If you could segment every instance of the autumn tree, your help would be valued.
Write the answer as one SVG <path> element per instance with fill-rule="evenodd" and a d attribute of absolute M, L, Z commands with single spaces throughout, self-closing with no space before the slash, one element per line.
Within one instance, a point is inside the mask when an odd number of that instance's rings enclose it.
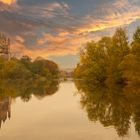
<path fill-rule="evenodd" d="M 81 78 L 89 80 L 93 80 L 96 83 L 110 83 L 108 84 L 115 83 L 123 83 L 124 81 L 123 77 L 122 76 L 122 72 L 119 68 L 120 63 L 122 62 L 124 57 L 130 53 L 128 52 L 130 52 L 128 39 L 126 34 L 126 30 L 122 28 L 118 28 L 113 36 L 114 37 L 106 37 L 100 38 L 102 39 L 97 42 L 95 42 L 93 41 L 88 43 L 83 51 L 80 56 L 80 61 L 75 70 L 75 77 Z"/>
<path fill-rule="evenodd" d="M 133 40 L 131 44 L 131 51 L 129 55 L 125 56 L 123 60 L 120 65 L 121 70 L 122 70 L 124 80 L 125 78 L 128 84 L 129 83 L 135 83 L 140 82 L 140 27 L 138 27 L 135 32 L 133 38 Z"/>

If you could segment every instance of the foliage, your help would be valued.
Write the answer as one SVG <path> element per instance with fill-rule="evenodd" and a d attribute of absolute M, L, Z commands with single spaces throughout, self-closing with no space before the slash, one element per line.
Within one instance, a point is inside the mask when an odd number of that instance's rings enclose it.
<path fill-rule="evenodd" d="M 87 43 L 87 44 L 86 48 L 82 51 L 80 56 L 81 58 L 74 72 L 74 77 L 76 78 L 80 78 L 86 80 L 91 80 L 95 83 L 116 84 L 114 83 L 120 84 L 124 83 L 126 84 L 136 82 L 140 82 L 140 28 L 139 26 L 134 34 L 133 40 L 131 44 L 129 44 L 126 32 L 126 30 L 122 28 L 118 28 L 115 33 L 112 37 L 104 37 L 100 40 L 97 42 L 91 41 L 93 42 Z"/>
<path fill-rule="evenodd" d="M 30 57 L 28 56 L 24 56 L 20 59 L 14 58 L 14 57 L 10 60 L 8 61 L 1 57 L 0 58 L 0 79 L 25 79 L 36 78 L 43 77 L 49 79 L 53 79 L 58 77 L 59 75 L 59 69 L 57 65 L 57 64 L 52 61 L 43 59 L 42 58 L 32 61 Z"/>
<path fill-rule="evenodd" d="M 112 37 L 104 37 L 97 42 L 93 42 L 88 43 L 85 49 L 81 53 L 81 58 L 74 72 L 75 79 L 79 79 L 75 83 L 81 96 L 81 103 L 82 107 L 87 111 L 88 117 L 91 121 L 98 121 L 106 127 L 110 126 L 114 126 L 119 136 L 122 137 L 127 136 L 132 120 L 135 126 L 135 129 L 140 136 L 140 105 L 139 101 L 140 97 L 140 92 L 139 88 L 140 82 L 140 27 L 138 27 L 135 33 L 133 38 L 132 43 L 129 44 L 125 29 L 121 28 L 117 29 L 115 33 Z"/>

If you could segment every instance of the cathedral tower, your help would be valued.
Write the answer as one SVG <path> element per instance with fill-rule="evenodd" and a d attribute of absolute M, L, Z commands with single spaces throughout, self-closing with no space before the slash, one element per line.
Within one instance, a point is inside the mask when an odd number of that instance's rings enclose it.
<path fill-rule="evenodd" d="M 4 58 L 5 59 L 10 60 L 10 39 L 6 38 L 5 35 L 0 33 L 0 56 Z"/>

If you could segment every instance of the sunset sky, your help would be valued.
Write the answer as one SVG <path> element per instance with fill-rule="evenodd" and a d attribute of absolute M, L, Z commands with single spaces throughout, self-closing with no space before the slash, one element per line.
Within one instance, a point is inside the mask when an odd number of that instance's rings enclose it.
<path fill-rule="evenodd" d="M 71 68 L 75 66 L 78 61 L 78 53 L 80 49 L 85 46 L 86 42 L 93 40 L 98 41 L 100 37 L 108 35 L 112 35 L 117 27 L 126 27 L 130 39 L 131 41 L 132 34 L 137 26 L 140 25 L 140 0 L 0 0 L 0 31 L 6 34 L 11 40 L 11 51 L 14 56 L 20 57 L 23 55 L 29 55 L 34 59 L 39 56 L 53 60 L 59 64 L 61 68 Z"/>

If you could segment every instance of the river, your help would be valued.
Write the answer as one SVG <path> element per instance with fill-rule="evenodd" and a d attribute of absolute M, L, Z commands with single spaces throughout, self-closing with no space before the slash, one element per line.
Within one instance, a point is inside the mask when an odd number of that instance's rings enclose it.
<path fill-rule="evenodd" d="M 116 126 L 111 124 L 106 126 L 102 124 L 99 118 L 95 122 L 89 118 L 87 110 L 82 107 L 81 102 L 81 97 L 82 95 L 78 93 L 77 87 L 75 86 L 74 82 L 70 81 L 61 82 L 58 86 L 57 89 L 50 92 L 51 88 L 46 92 L 50 93 L 47 95 L 39 96 L 42 94 L 32 94 L 32 92 L 38 92 L 36 88 L 34 91 L 27 89 L 31 93 L 29 97 L 25 95 L 21 96 L 14 95 L 20 93 L 13 93 L 19 91 L 11 88 L 6 90 L 6 91 L 11 93 L 6 96 L 0 98 L 0 115 L 1 123 L 0 136 L 0 140 L 123 140 L 138 140 L 139 138 L 138 134 L 135 129 L 135 126 L 130 117 L 130 123 L 128 133 L 124 135 L 119 136 L 116 130 Z M 43 89 L 38 90 L 44 93 Z"/>

